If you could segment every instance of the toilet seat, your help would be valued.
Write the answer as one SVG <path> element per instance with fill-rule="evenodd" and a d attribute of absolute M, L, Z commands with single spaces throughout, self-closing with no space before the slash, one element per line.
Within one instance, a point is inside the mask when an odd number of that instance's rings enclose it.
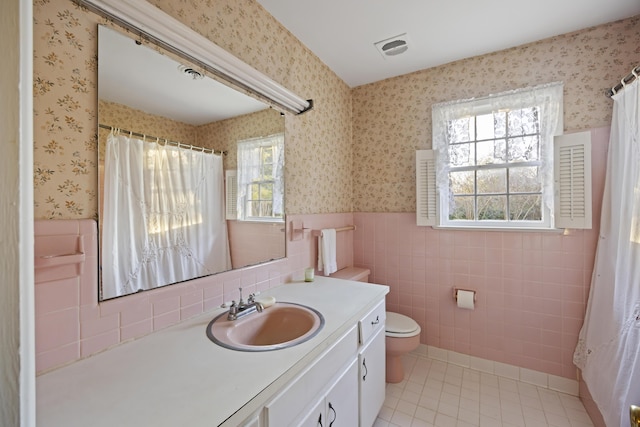
<path fill-rule="evenodd" d="M 417 322 L 409 317 L 398 313 L 390 312 L 386 312 L 385 328 L 386 336 L 399 338 L 406 337 L 412 337 L 421 333 L 421 329 Z"/>

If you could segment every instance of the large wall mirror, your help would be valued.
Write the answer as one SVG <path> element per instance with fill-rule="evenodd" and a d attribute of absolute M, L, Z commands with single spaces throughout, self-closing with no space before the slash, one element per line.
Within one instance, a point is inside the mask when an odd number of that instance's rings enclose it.
<path fill-rule="evenodd" d="M 257 264 L 284 257 L 286 240 L 282 197 L 283 183 L 284 115 L 261 101 L 210 77 L 196 65 L 190 64 L 159 48 L 133 39 L 107 26 L 99 26 L 98 59 L 99 183 L 100 299 L 104 300 L 225 271 Z M 225 199 L 228 190 L 247 189 L 239 203 L 240 221 Z M 234 184 L 247 170 L 247 161 L 254 172 L 240 187 Z M 239 146 L 252 148 L 246 158 Z M 235 195 L 230 200 L 239 201 Z"/>

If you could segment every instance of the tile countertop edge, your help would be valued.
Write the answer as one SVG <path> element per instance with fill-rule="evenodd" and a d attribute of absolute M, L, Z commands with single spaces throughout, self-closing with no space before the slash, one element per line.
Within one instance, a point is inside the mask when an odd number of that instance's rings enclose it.
<path fill-rule="evenodd" d="M 236 425 L 257 411 L 283 386 L 300 373 L 328 347 L 352 327 L 388 293 L 389 288 L 385 286 L 321 277 L 317 277 L 314 283 L 293 282 L 265 291 L 262 295 L 273 295 L 277 300 L 301 303 L 318 309 L 325 317 L 326 323 L 323 331 L 310 341 L 284 350 L 255 353 L 240 352 L 224 349 L 209 341 L 204 332 L 209 321 L 224 310 L 216 309 L 152 334 L 43 375 L 37 378 L 37 413 L 39 426 L 82 425 L 135 425 L 140 422 L 151 422 L 155 425 L 217 425 Z M 139 360 L 129 371 L 121 367 L 133 359 Z"/>

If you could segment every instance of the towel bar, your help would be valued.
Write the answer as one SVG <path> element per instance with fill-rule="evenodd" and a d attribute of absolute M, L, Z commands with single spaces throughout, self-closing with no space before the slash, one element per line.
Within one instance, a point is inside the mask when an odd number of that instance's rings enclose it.
<path fill-rule="evenodd" d="M 337 228 L 335 228 L 336 232 L 348 231 L 352 230 L 356 230 L 356 226 L 354 225 L 350 225 L 348 226 Z M 312 233 L 313 236 L 321 236 L 322 230 L 313 230 Z"/>

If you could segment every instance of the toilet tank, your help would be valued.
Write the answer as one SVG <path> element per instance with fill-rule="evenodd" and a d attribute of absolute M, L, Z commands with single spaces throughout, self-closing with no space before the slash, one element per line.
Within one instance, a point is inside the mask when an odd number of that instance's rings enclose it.
<path fill-rule="evenodd" d="M 369 280 L 370 270 L 366 268 L 356 267 L 346 267 L 330 275 L 330 277 L 335 278 L 349 280 L 364 282 L 368 282 Z"/>

